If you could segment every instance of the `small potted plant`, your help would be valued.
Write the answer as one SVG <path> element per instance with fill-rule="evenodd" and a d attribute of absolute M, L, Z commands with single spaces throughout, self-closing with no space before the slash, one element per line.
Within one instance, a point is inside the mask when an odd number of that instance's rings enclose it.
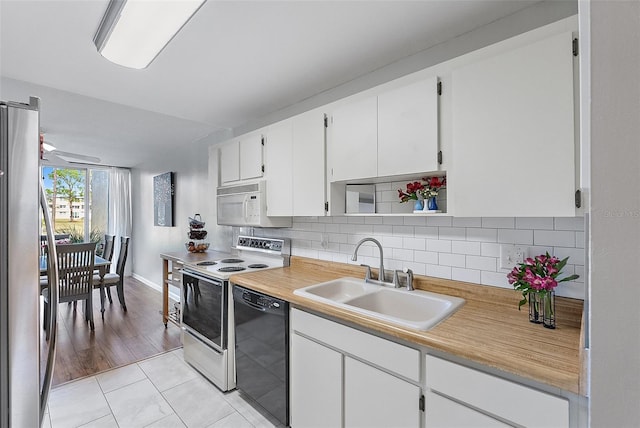
<path fill-rule="evenodd" d="M 579 275 L 575 274 L 559 279 L 557 278 L 568 261 L 569 256 L 561 260 L 556 257 L 550 256 L 547 251 L 544 255 L 539 255 L 534 258 L 528 258 L 522 263 L 515 267 L 507 276 L 509 283 L 513 285 L 514 289 L 521 292 L 523 297 L 519 304 L 519 309 L 529 301 L 529 321 L 536 323 L 541 323 L 548 328 L 555 328 L 555 294 L 554 290 L 558 283 L 578 279 Z"/>

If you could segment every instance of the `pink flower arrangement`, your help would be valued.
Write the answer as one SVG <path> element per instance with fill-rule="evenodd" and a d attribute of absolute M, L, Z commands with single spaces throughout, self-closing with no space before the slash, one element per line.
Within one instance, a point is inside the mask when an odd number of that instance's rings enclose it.
<path fill-rule="evenodd" d="M 528 258 L 512 270 L 507 276 L 509 283 L 513 285 L 514 289 L 522 292 L 523 298 L 519 303 L 519 308 L 526 303 L 529 293 L 534 293 L 545 294 L 554 290 L 558 283 L 573 280 L 580 277 L 576 274 L 560 279 L 557 278 L 568 261 L 569 257 L 561 260 L 554 256 L 550 256 L 548 252 L 543 255 L 539 255 L 534 258 Z"/>
<path fill-rule="evenodd" d="M 446 177 L 439 178 L 441 177 L 433 176 L 435 177 L 426 177 L 422 178 L 423 183 L 416 181 L 412 183 L 408 183 L 405 191 L 398 189 L 398 195 L 401 203 L 407 202 L 411 200 L 422 200 L 437 196 L 440 189 L 446 186 Z"/>

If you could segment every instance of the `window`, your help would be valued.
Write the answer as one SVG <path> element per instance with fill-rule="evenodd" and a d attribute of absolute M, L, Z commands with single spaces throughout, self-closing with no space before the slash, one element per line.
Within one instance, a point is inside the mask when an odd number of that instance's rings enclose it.
<path fill-rule="evenodd" d="M 104 169 L 92 168 L 69 168 L 50 166 L 43 166 L 41 171 L 55 234 L 69 234 L 72 242 L 100 242 L 107 230 L 108 198 L 108 171 Z M 44 234 L 44 224 L 41 232 Z"/>

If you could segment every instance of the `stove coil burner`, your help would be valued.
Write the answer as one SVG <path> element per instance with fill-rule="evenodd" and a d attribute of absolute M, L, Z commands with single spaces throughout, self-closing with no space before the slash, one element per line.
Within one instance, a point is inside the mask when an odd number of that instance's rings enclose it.
<path fill-rule="evenodd" d="M 222 267 L 217 270 L 220 272 L 236 272 L 245 270 L 247 268 L 240 266 L 229 266 L 225 267 Z"/>
<path fill-rule="evenodd" d="M 218 262 L 222 263 L 240 263 L 244 262 L 244 260 L 237 258 L 226 258 L 228 259 L 223 259 Z"/>
<path fill-rule="evenodd" d="M 203 261 L 196 264 L 199 266 L 210 266 L 218 264 L 214 261 Z"/>
<path fill-rule="evenodd" d="M 248 268 L 256 269 L 267 268 L 268 266 L 267 264 L 257 263 L 253 264 L 248 265 Z"/>

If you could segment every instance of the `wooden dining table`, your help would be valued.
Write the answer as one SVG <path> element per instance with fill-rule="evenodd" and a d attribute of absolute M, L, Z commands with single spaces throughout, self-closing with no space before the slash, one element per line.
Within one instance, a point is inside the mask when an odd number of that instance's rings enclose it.
<path fill-rule="evenodd" d="M 112 262 L 108 260 L 96 255 L 94 259 L 94 267 L 98 272 L 100 280 L 100 291 L 101 309 L 101 313 L 104 314 L 105 308 L 105 289 L 104 285 L 103 280 Z M 39 264 L 40 272 L 41 276 L 47 275 L 48 268 L 47 265 L 47 256 L 40 256 Z"/>

